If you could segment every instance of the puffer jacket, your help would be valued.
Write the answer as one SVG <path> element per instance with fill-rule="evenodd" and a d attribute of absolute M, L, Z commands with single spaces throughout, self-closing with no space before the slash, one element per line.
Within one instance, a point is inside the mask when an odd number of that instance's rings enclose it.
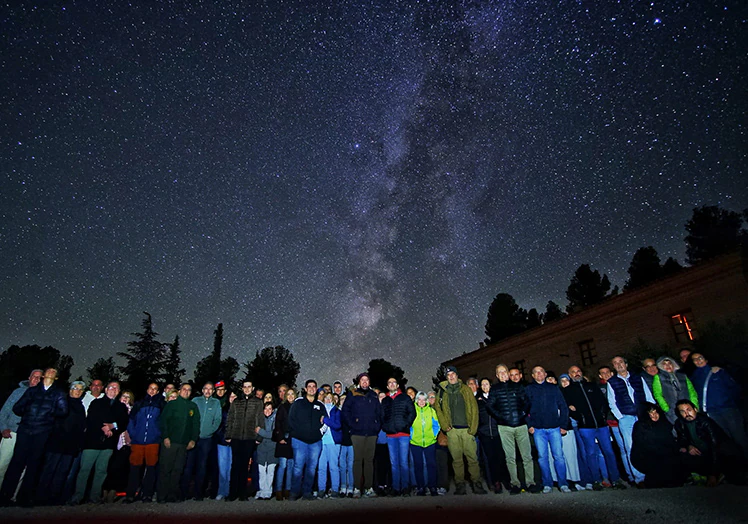
<path fill-rule="evenodd" d="M 382 420 L 382 407 L 375 392 L 369 388 L 365 390 L 357 388 L 349 393 L 343 407 L 342 415 L 350 430 L 351 435 L 360 436 L 377 436 L 381 428 Z"/>
<path fill-rule="evenodd" d="M 479 419 L 478 426 L 478 435 L 482 437 L 488 437 L 493 438 L 499 436 L 498 429 L 498 425 L 496 419 L 492 416 L 491 412 L 488 408 L 488 398 L 481 392 L 479 392 L 476 398 L 478 406 Z"/>
<path fill-rule="evenodd" d="M 411 427 L 411 437 L 410 444 L 424 448 L 435 444 L 437 440 L 437 436 L 440 430 L 438 419 L 436 412 L 430 405 L 426 404 L 424 407 L 414 406 L 416 416 Z"/>
<path fill-rule="evenodd" d="M 388 436 L 400 435 L 405 436 L 409 435 L 411 427 L 415 418 L 415 407 L 413 402 L 408 395 L 399 390 L 392 396 L 388 395 L 382 400 L 383 421 L 382 428 Z"/>
<path fill-rule="evenodd" d="M 46 451 L 50 453 L 55 453 L 64 455 L 75 456 L 83 449 L 86 426 L 86 413 L 81 398 L 76 399 L 68 396 L 69 411 L 67 416 L 56 419 L 55 426 L 53 432 L 54 437 L 48 440 Z"/>
<path fill-rule="evenodd" d="M 264 425 L 263 402 L 253 395 L 236 398 L 229 409 L 226 425 L 225 434 L 225 439 L 249 440 L 253 440 L 257 437 L 255 429 Z"/>
<path fill-rule="evenodd" d="M 20 382 L 19 383 L 19 387 L 14 390 L 7 399 L 0 410 L 0 431 L 8 429 L 13 432 L 17 432 L 21 418 L 13 412 L 13 408 L 16 403 L 22 396 L 29 386 L 29 381 L 25 380 Z"/>
<path fill-rule="evenodd" d="M 130 418 L 127 429 L 132 444 L 143 445 L 157 444 L 161 442 L 161 431 L 159 426 L 159 422 L 162 410 L 166 403 L 162 394 L 157 394 L 153 396 L 147 395 L 142 399 L 136 403 L 130 413 Z"/>
<path fill-rule="evenodd" d="M 22 418 L 17 432 L 29 435 L 36 435 L 52 431 L 56 418 L 65 417 L 68 413 L 68 404 L 66 395 L 53 383 L 46 391 L 42 381 L 36 386 L 27 388 L 21 397 L 13 407 L 13 413 Z"/>
<path fill-rule="evenodd" d="M 510 381 L 504 382 L 499 381 L 491 386 L 487 405 L 499 425 L 511 427 L 519 427 L 526 424 L 525 418 L 527 414 L 528 402 L 525 387 L 523 384 Z"/>

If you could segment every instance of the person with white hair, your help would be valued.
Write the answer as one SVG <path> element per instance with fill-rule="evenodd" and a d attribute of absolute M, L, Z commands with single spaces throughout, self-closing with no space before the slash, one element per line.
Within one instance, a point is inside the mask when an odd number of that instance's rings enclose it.
<path fill-rule="evenodd" d="M 679 400 L 689 400 L 696 405 L 698 405 L 698 395 L 689 378 L 685 373 L 679 372 L 680 367 L 674 359 L 666 356 L 658 358 L 656 364 L 660 372 L 654 376 L 652 387 L 653 396 L 671 424 L 675 423 L 678 417 L 677 410 L 673 409 Z"/>

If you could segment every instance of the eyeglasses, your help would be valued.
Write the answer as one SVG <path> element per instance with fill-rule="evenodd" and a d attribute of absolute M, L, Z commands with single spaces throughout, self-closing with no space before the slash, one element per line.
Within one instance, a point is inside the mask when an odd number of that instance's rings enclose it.
<path fill-rule="evenodd" d="M 703 356 L 696 356 L 698 357 L 693 357 L 692 360 L 697 361 L 701 361 L 705 360 Z"/>

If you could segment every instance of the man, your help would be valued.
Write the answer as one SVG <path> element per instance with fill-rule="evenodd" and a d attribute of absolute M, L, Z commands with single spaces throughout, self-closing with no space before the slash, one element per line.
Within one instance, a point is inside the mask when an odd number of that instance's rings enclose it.
<path fill-rule="evenodd" d="M 651 391 L 653 387 L 654 377 L 659 373 L 659 368 L 657 367 L 655 359 L 651 358 L 647 358 L 642 361 L 642 368 L 644 372 L 642 377 L 646 383 Z"/>
<path fill-rule="evenodd" d="M 94 400 L 90 404 L 86 418 L 86 429 L 79 471 L 76 482 L 76 489 L 70 504 L 78 504 L 84 501 L 86 489 L 92 470 L 94 474 L 89 497 L 91 502 L 99 504 L 102 500 L 102 486 L 107 474 L 108 465 L 119 440 L 119 435 L 126 431 L 129 420 L 129 414 L 126 406 L 118 398 L 120 391 L 120 384 L 116 382 L 110 382 L 105 389 L 105 396 Z"/>
<path fill-rule="evenodd" d="M 89 389 L 84 396 L 82 402 L 84 406 L 87 415 L 89 407 L 92 401 L 103 397 L 105 396 L 104 385 L 102 381 L 98 379 L 93 379 L 89 385 Z"/>
<path fill-rule="evenodd" d="M 679 357 L 681 365 L 681 372 L 685 373 L 690 379 L 692 374 L 695 369 L 695 366 L 691 357 L 692 352 L 691 349 L 686 347 L 687 348 L 682 348 L 679 352 Z"/>
<path fill-rule="evenodd" d="M 476 396 L 478 392 L 479 388 L 478 380 L 474 377 L 470 377 L 467 381 L 467 384 L 470 389 L 473 393 L 474 396 Z"/>
<path fill-rule="evenodd" d="M 175 385 L 171 383 L 167 383 L 164 388 L 163 395 L 164 399 L 168 399 L 170 393 L 176 389 Z"/>
<path fill-rule="evenodd" d="M 599 387 L 586 381 L 583 376 L 582 370 L 577 366 L 572 366 L 567 370 L 571 381 L 570 385 L 562 390 L 570 411 L 570 416 L 578 422 L 577 443 L 580 450 L 580 456 L 579 465 L 586 489 L 602 490 L 602 483 L 604 479 L 610 480 L 617 489 L 625 489 L 618 470 L 615 454 L 611 445 L 608 427 L 605 417 L 608 402 Z M 601 474 L 598 459 L 598 450 L 603 452 L 607 474 L 604 478 Z"/>
<path fill-rule="evenodd" d="M 409 467 L 410 431 L 416 416 L 415 405 L 408 395 L 403 394 L 396 379 L 392 377 L 387 380 L 387 395 L 382 402 L 383 418 L 382 428 L 386 434 L 391 468 L 393 497 L 401 494 L 405 496 L 409 495 L 410 481 Z"/>
<path fill-rule="evenodd" d="M 625 448 L 621 432 L 617 420 L 611 410 L 608 402 L 605 413 L 606 421 L 611 434 L 616 442 L 617 450 L 617 456 L 621 456 Z M 603 396 L 607 398 L 607 382 L 614 374 L 612 368 L 606 365 L 598 367 L 598 386 Z M 633 478 L 630 463 L 625 457 L 620 461 L 624 466 L 626 478 Z M 612 487 L 604 482 L 603 487 Z"/>
<path fill-rule="evenodd" d="M 2 437 L 0 440 L 0 486 L 13 455 L 13 451 L 17 440 L 17 432 L 21 417 L 17 415 L 13 412 L 13 408 L 16 403 L 28 388 L 37 386 L 42 379 L 43 374 L 43 370 L 35 369 L 30 374 L 28 380 L 19 382 L 19 387 L 14 390 L 3 405 L 0 411 L 0 430 Z"/>
<path fill-rule="evenodd" d="M 26 471 L 16 501 L 23 506 L 34 505 L 34 496 L 40 467 L 47 440 L 58 418 L 68 416 L 68 405 L 66 396 L 54 383 L 57 378 L 57 369 L 48 367 L 43 374 L 42 381 L 35 386 L 27 388 L 12 408 L 14 414 L 21 418 L 17 432 L 17 440 L 13 455 L 0 488 L 0 506 L 9 505 L 25 467 Z"/>
<path fill-rule="evenodd" d="M 244 501 L 248 500 L 247 483 L 247 473 L 250 460 L 256 449 L 257 432 L 255 428 L 264 427 L 263 403 L 254 393 L 253 381 L 247 379 L 243 381 L 241 394 L 233 401 L 228 413 L 225 432 L 225 440 L 231 447 L 232 457 L 229 496 L 226 500 L 231 501 L 239 500 Z"/>
<path fill-rule="evenodd" d="M 376 449 L 377 437 L 381 428 L 382 418 L 382 409 L 377 394 L 370 387 L 370 378 L 368 373 L 361 373 L 357 378 L 358 385 L 349 395 L 343 406 L 342 417 L 345 423 L 350 430 L 354 453 L 354 476 L 355 488 L 353 494 L 353 498 L 366 497 L 377 497 L 373 487 L 374 463 L 374 457 Z"/>
<path fill-rule="evenodd" d="M 262 401 L 265 393 L 263 389 L 259 389 L 259 388 L 255 390 L 255 396 Z"/>
<path fill-rule="evenodd" d="M 307 500 L 313 500 L 312 488 L 316 477 L 315 473 L 322 449 L 322 435 L 321 431 L 323 420 L 327 413 L 323 404 L 316 400 L 317 394 L 317 384 L 315 380 L 310 379 L 305 382 L 304 395 L 299 397 L 291 406 L 288 421 L 288 429 L 292 447 L 294 461 L 289 500 L 298 500 L 300 496 Z"/>
<path fill-rule="evenodd" d="M 150 383 L 147 389 L 146 396 L 135 404 L 131 412 L 127 430 L 131 440 L 130 469 L 125 503 L 130 503 L 134 501 L 136 493 L 140 487 L 141 500 L 145 503 L 152 502 L 154 491 L 160 443 L 161 443 L 160 417 L 166 402 L 160 393 L 157 383 Z M 145 464 L 145 474 L 142 468 Z"/>
<path fill-rule="evenodd" d="M 435 409 L 441 429 L 447 434 L 448 447 L 452 457 L 455 476 L 455 495 L 466 495 L 465 475 L 463 457 L 467 460 L 468 468 L 474 494 L 487 494 L 480 479 L 480 470 L 477 458 L 475 437 L 477 433 L 479 416 L 477 402 L 470 388 L 459 379 L 456 368 L 449 365 L 446 369 L 447 380 L 440 383 Z"/>
<path fill-rule="evenodd" d="M 339 397 L 343 395 L 343 386 L 342 382 L 336 380 L 333 384 L 333 393 Z"/>
<path fill-rule="evenodd" d="M 226 394 L 227 391 L 225 382 L 221 380 L 215 383 L 215 397 L 219 402 L 223 410 L 229 397 Z"/>
<path fill-rule="evenodd" d="M 162 411 L 160 419 L 161 434 L 163 438 L 159 460 L 159 478 L 157 492 L 159 503 L 174 502 L 179 501 L 180 478 L 186 461 L 186 453 L 194 447 L 199 437 L 200 423 L 200 414 L 195 403 L 190 400 L 192 389 L 189 384 L 182 384 L 177 398 L 171 402 L 167 402 Z"/>
<path fill-rule="evenodd" d="M 526 385 L 524 381 L 522 372 L 517 368 L 513 368 L 509 369 L 509 377 L 512 382 L 521 384 Z"/>
<path fill-rule="evenodd" d="M 283 383 L 284 384 L 279 385 L 277 390 L 278 394 L 277 405 L 281 404 L 285 401 L 285 397 L 289 387 L 287 384 Z"/>
<path fill-rule="evenodd" d="M 679 400 L 676 405 L 679 417 L 675 425 L 678 445 L 688 471 L 707 476 L 707 487 L 714 487 L 718 485 L 720 473 L 724 473 L 730 483 L 745 484 L 745 463 L 738 448 L 716 422 L 703 413 L 697 412 L 696 407 L 690 400 Z"/>
<path fill-rule="evenodd" d="M 690 355 L 695 368 L 691 380 L 698 396 L 699 410 L 714 420 L 741 449 L 745 459 L 748 460 L 748 439 L 746 435 L 743 416 L 739 406 L 741 388 L 724 369 L 711 367 L 703 354 L 695 352 Z"/>
<path fill-rule="evenodd" d="M 627 461 L 630 466 L 626 470 L 632 472 L 629 481 L 639 486 L 644 480 L 644 475 L 631 465 L 630 460 L 632 442 L 633 426 L 637 422 L 640 411 L 644 410 L 647 402 L 656 403 L 649 388 L 640 376 L 631 374 L 628 370 L 628 363 L 622 356 L 617 356 L 612 359 L 612 364 L 617 374 L 607 380 L 607 396 L 609 405 L 613 414 L 618 421 L 624 446 L 621 450 L 621 455 L 625 465 Z"/>
<path fill-rule="evenodd" d="M 525 479 L 528 489 L 532 493 L 537 493 L 541 490 L 535 482 L 531 445 L 527 426 L 525 421 L 527 401 L 525 386 L 518 382 L 510 380 L 509 369 L 505 364 L 498 364 L 496 370 L 497 382 L 491 386 L 488 401 L 488 407 L 498 424 L 499 435 L 506 458 L 511 482 L 510 495 L 517 495 L 521 493 L 521 487 L 516 459 L 516 448 L 518 448 L 522 459 Z"/>
<path fill-rule="evenodd" d="M 194 499 L 202 502 L 205 479 L 209 457 L 213 448 L 213 436 L 222 422 L 222 413 L 219 401 L 213 397 L 214 388 L 212 382 L 206 382 L 203 387 L 201 396 L 192 400 L 198 407 L 200 415 L 200 423 L 199 438 L 194 449 L 187 451 L 186 464 L 181 481 L 182 498 L 186 499 L 190 498 L 189 486 L 194 473 Z"/>
<path fill-rule="evenodd" d="M 565 460 L 562 448 L 562 438 L 566 433 L 568 422 L 569 413 L 567 405 L 558 387 L 546 381 L 547 374 L 544 368 L 540 366 L 535 366 L 532 371 L 533 382 L 527 386 L 526 391 L 529 403 L 528 420 L 529 433 L 533 436 L 538 452 L 538 459 L 542 477 L 543 487 L 543 494 L 551 493 L 553 484 L 548 453 L 550 446 L 560 492 L 571 493 L 566 476 Z"/>

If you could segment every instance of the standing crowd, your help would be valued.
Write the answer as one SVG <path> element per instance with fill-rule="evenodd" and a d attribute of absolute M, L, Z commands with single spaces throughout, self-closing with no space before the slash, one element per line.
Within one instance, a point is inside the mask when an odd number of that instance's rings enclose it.
<path fill-rule="evenodd" d="M 683 350 L 679 358 L 644 359 L 641 373 L 631 372 L 625 359 L 619 356 L 597 370 L 597 377 L 586 377 L 578 365 L 556 378 L 541 366 L 532 368 L 532 381 L 525 383 L 521 370 L 500 364 L 495 367 L 496 379 L 470 377 L 463 383 L 454 367 L 447 367 L 446 378 L 434 391 L 403 390 L 395 377 L 388 380 L 386 391 L 372 389 L 368 373 L 362 373 L 347 389 L 339 380 L 330 385 L 307 380 L 300 392 L 281 384 L 276 395 L 255 388 L 251 379 L 243 380 L 240 391 L 230 392 L 222 381 L 206 383 L 193 399 L 192 385 L 150 384 L 140 400 L 114 382 L 91 381 L 87 393 L 84 382 L 73 382 L 67 395 L 55 385 L 56 369 L 36 370 L 11 394 L 0 411 L 0 504 L 25 506 L 115 502 L 176 502 L 188 499 L 243 500 L 296 500 L 300 498 L 445 495 L 454 484 L 453 495 L 488 493 L 551 493 L 555 484 L 561 492 L 610 489 L 674 487 L 692 483 L 714 486 L 723 481 L 745 484 L 748 444 L 740 404 L 740 388 L 723 368 L 709 366 L 704 355 Z"/>

